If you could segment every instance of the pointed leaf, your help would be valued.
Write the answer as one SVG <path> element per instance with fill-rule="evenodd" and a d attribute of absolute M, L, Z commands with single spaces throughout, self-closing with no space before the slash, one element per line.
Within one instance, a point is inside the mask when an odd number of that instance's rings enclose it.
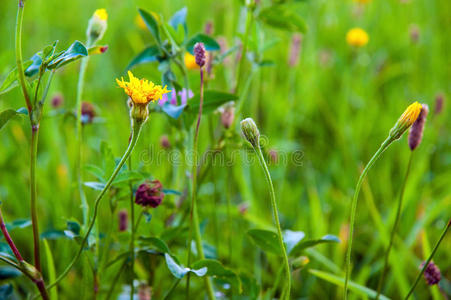
<path fill-rule="evenodd" d="M 195 262 L 192 267 L 197 269 L 206 267 L 208 271 L 206 275 L 215 277 L 230 283 L 232 286 L 235 292 L 240 293 L 242 289 L 240 280 L 236 273 L 230 269 L 223 266 L 219 261 L 212 259 L 205 259 Z"/>
<path fill-rule="evenodd" d="M 187 30 L 186 20 L 187 12 L 187 7 L 183 7 L 183 8 L 177 11 L 171 18 L 169 22 L 170 26 L 176 30 L 177 30 L 179 25 L 182 25 L 186 34 Z"/>
<path fill-rule="evenodd" d="M 22 114 L 12 109 L 8 109 L 1 112 L 0 113 L 0 129 L 7 124 L 7 122 L 11 120 L 13 118 L 19 115 L 21 115 Z"/>
<path fill-rule="evenodd" d="M 88 55 L 88 51 L 84 45 L 80 42 L 79 41 L 75 41 L 68 49 L 63 52 L 60 53 L 48 63 L 48 69 L 56 69 L 61 67 L 67 64 L 80 58 Z"/>
<path fill-rule="evenodd" d="M 170 271 L 175 277 L 180 279 L 184 277 L 184 275 L 188 273 L 189 272 L 191 272 L 195 274 L 200 277 L 204 276 L 207 272 L 207 268 L 206 267 L 198 269 L 192 269 L 184 267 L 180 265 L 167 253 L 165 253 L 165 257 L 168 268 Z"/>
<path fill-rule="evenodd" d="M 282 251 L 279 244 L 277 234 L 274 232 L 268 230 L 256 229 L 252 229 L 247 232 L 254 244 L 263 250 L 263 251 L 272 253 L 277 255 L 281 255 Z"/>
<path fill-rule="evenodd" d="M 306 32 L 307 27 L 303 19 L 297 14 L 289 7 L 280 5 L 272 5 L 260 11 L 258 18 L 266 24 L 276 28 L 292 32 Z"/>
<path fill-rule="evenodd" d="M 284 233 L 283 239 L 286 246 L 286 250 L 288 253 L 292 250 L 294 246 L 300 242 L 305 236 L 305 233 L 301 231 L 296 231 L 286 230 Z"/>
<path fill-rule="evenodd" d="M 138 9 L 138 11 L 139 13 L 146 25 L 149 30 L 158 43 L 159 44 L 161 44 L 159 29 L 157 20 L 156 20 L 152 14 L 142 9 Z"/>
<path fill-rule="evenodd" d="M 302 241 L 295 245 L 289 253 L 290 255 L 295 256 L 299 255 L 304 249 L 315 246 L 322 243 L 339 243 L 340 239 L 337 237 L 333 235 L 326 235 L 319 239 L 309 240 Z"/>
<path fill-rule="evenodd" d="M 166 243 L 162 240 L 158 238 L 154 237 L 148 237 L 140 236 L 139 239 L 140 244 L 144 246 L 150 246 L 157 249 L 159 251 L 163 253 L 170 253 L 170 251 Z"/>
<path fill-rule="evenodd" d="M 151 46 L 146 48 L 133 59 L 129 64 L 126 69 L 127 70 L 128 70 L 137 65 L 145 63 L 157 61 L 159 60 L 160 52 L 159 48 L 156 46 Z"/>
<path fill-rule="evenodd" d="M 209 36 L 205 34 L 199 33 L 192 38 L 188 41 L 186 47 L 188 52 L 193 53 L 194 45 L 199 42 L 202 42 L 204 45 L 206 50 L 209 51 L 215 51 L 220 50 L 220 46 L 216 41 L 216 40 Z"/>
<path fill-rule="evenodd" d="M 105 184 L 100 182 L 84 182 L 84 185 L 89 187 L 95 190 L 100 190 L 101 192 L 105 186 Z"/>

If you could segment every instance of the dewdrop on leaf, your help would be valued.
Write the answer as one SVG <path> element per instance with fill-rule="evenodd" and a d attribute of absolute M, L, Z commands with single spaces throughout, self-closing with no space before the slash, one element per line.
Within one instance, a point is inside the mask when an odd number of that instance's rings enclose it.
<path fill-rule="evenodd" d="M 403 134 L 416 120 L 421 112 L 422 106 L 420 103 L 416 102 L 408 106 L 408 107 L 404 112 L 390 131 L 389 136 L 395 140 L 400 139 Z"/>

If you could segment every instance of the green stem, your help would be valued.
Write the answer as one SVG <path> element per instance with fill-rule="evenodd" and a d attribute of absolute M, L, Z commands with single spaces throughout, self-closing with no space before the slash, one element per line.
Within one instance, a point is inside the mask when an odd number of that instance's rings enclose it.
<path fill-rule="evenodd" d="M 77 118 L 76 123 L 76 133 L 77 131 L 76 145 L 77 153 L 75 171 L 76 171 L 77 185 L 81 202 L 83 215 L 83 224 L 85 227 L 88 221 L 89 211 L 89 207 L 83 189 L 82 176 L 81 172 L 82 160 L 82 142 L 83 138 L 82 121 L 82 95 L 84 87 L 84 80 L 87 67 L 89 60 L 89 56 L 81 59 L 79 75 L 77 86 L 76 103 Z M 88 48 L 91 43 L 88 39 Z"/>
<path fill-rule="evenodd" d="M 131 182 L 129 183 L 130 193 L 130 199 L 131 227 L 130 249 L 129 249 L 131 257 L 130 267 L 131 271 L 130 286 L 130 299 L 133 299 L 134 295 L 134 267 L 135 253 L 134 249 L 135 239 L 135 216 L 134 203 L 133 186 Z M 131 171 L 132 168 L 132 164 L 131 157 L 129 157 L 129 170 Z"/>
<path fill-rule="evenodd" d="M 252 22 L 253 19 L 252 14 L 252 10 L 248 8 L 247 9 L 246 24 L 242 50 L 237 72 L 237 79 L 235 88 L 235 92 L 238 94 L 240 86 L 241 81 L 243 76 L 243 72 L 244 64 L 246 57 L 247 53 L 248 41 L 249 32 Z"/>
<path fill-rule="evenodd" d="M 32 124 L 31 142 L 30 171 L 30 182 L 31 200 L 30 204 L 32 227 L 33 234 L 34 252 L 34 264 L 37 270 L 41 273 L 40 252 L 39 229 L 38 222 L 37 208 L 36 201 L 37 203 L 36 180 L 36 166 L 37 150 L 39 130 L 39 124 Z"/>
<path fill-rule="evenodd" d="M 271 204 L 275 221 L 276 229 L 277 227 L 279 245 L 281 249 L 283 257 L 285 271 L 287 279 L 286 286 L 286 290 L 284 291 L 285 299 L 290 299 L 291 281 L 291 272 L 287 254 L 285 246 L 283 240 L 282 232 L 279 219 L 277 204 L 273 185 L 270 173 L 259 144 L 258 146 L 253 148 L 256 152 L 261 166 L 262 166 L 269 189 L 270 192 Z"/>
<path fill-rule="evenodd" d="M 121 159 L 119 163 L 113 172 L 105 186 L 96 199 L 94 204 L 94 208 L 93 215 L 89 224 L 88 229 L 80 245 L 79 249 L 77 253 L 71 262 L 66 268 L 60 276 L 52 283 L 48 286 L 48 290 L 49 289 L 57 285 L 69 272 L 73 266 L 78 260 L 84 248 L 91 231 L 95 223 L 99 207 L 100 201 L 109 189 L 112 183 L 127 160 L 129 156 L 132 152 L 137 142 L 143 124 L 132 120 L 132 137 L 128 147 Z"/>
<path fill-rule="evenodd" d="M 408 293 L 404 300 L 406 300 L 411 296 L 415 289 L 419 281 L 425 270 L 431 261 L 434 255 L 445 236 L 448 230 L 451 226 L 451 218 L 448 222 L 439 239 L 435 245 L 431 253 L 425 263 L 422 269 L 418 274 L 416 278 L 414 283 Z"/>
<path fill-rule="evenodd" d="M 191 176 L 192 176 L 192 198 L 190 214 L 190 230 L 188 244 L 188 268 L 191 263 L 191 242 L 193 230 L 197 251 L 200 259 L 204 259 L 205 257 L 203 250 L 201 237 L 197 207 L 197 188 L 198 166 L 198 140 L 200 124 L 201 120 L 204 96 L 204 71 L 201 67 L 200 72 L 201 83 L 200 84 L 200 102 L 198 116 L 194 135 L 193 148 L 193 160 Z M 214 291 L 211 280 L 207 275 L 204 278 L 209 300 L 215 299 Z M 186 297 L 189 299 L 190 275 L 188 272 L 187 279 Z"/>
<path fill-rule="evenodd" d="M 390 238 L 389 245 L 386 252 L 383 270 L 381 276 L 379 280 L 377 291 L 376 300 L 378 300 L 380 296 L 384 279 L 386 275 L 388 269 L 389 257 L 390 253 L 394 240 L 395 234 L 397 230 L 401 214 L 403 198 L 406 184 L 410 170 L 413 154 L 412 150 L 410 154 L 406 172 L 401 188 L 397 209 L 396 216 L 391 234 Z"/>
<path fill-rule="evenodd" d="M 23 20 L 24 2 L 21 0 L 19 0 L 17 17 L 16 21 L 15 42 L 15 51 L 17 68 L 17 72 L 19 81 L 26 103 L 30 118 L 31 118 L 32 104 L 27 90 L 23 66 L 22 49 L 22 24 Z"/>
<path fill-rule="evenodd" d="M 345 278 L 343 299 L 347 300 L 348 282 L 350 277 L 351 259 L 351 255 L 353 239 L 357 202 L 359 193 L 363 180 L 366 176 L 369 170 L 374 164 L 381 155 L 386 149 L 394 140 L 389 136 L 382 144 L 367 164 L 361 174 L 358 180 L 355 190 L 351 205 L 350 221 L 349 232 L 349 241 L 347 249 L 346 257 L 346 261 Z"/>
<path fill-rule="evenodd" d="M 163 300 L 169 299 L 169 297 L 178 285 L 180 283 L 181 279 L 176 279 L 173 283 L 168 291 L 163 298 Z"/>
<path fill-rule="evenodd" d="M 111 298 L 113 293 L 116 286 L 116 284 L 125 268 L 127 264 L 127 259 L 125 259 L 120 268 L 119 269 L 119 270 L 115 276 L 112 281 L 106 297 L 105 299 L 107 300 Z"/>

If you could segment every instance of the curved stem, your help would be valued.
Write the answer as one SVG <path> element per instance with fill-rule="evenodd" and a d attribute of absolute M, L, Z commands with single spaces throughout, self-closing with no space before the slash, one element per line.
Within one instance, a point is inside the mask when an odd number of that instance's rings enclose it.
<path fill-rule="evenodd" d="M 410 170 L 413 154 L 413 150 L 410 154 L 406 172 L 401 188 L 397 209 L 396 216 L 391 234 L 390 239 L 389 245 L 386 252 L 383 270 L 380 278 L 378 284 L 376 299 L 377 300 L 379 299 L 381 293 L 383 282 L 387 272 L 388 268 L 389 258 L 390 252 L 392 247 L 399 222 L 401 214 L 403 198 L 406 184 Z"/>
<path fill-rule="evenodd" d="M 369 170 L 374 164 L 377 160 L 390 144 L 394 141 L 392 138 L 388 137 L 382 144 L 367 164 L 361 174 L 358 180 L 355 190 L 351 205 L 350 219 L 349 234 L 349 241 L 346 256 L 345 275 L 344 290 L 343 299 L 347 299 L 348 282 L 350 277 L 351 259 L 351 255 L 353 239 L 357 202 L 359 193 L 363 180 L 366 176 Z"/>
<path fill-rule="evenodd" d="M 444 238 L 448 230 L 451 226 L 451 218 L 448 222 L 439 239 L 435 245 L 430 255 L 427 260 L 426 260 L 422 269 L 418 274 L 416 278 L 414 283 L 405 298 L 405 300 L 406 300 L 411 296 L 415 289 L 422 275 L 427 267 L 431 261 L 440 244 Z"/>
<path fill-rule="evenodd" d="M 262 152 L 259 145 L 253 149 L 256 151 L 261 166 L 262 166 L 269 189 L 270 192 L 271 204 L 276 227 L 277 229 L 279 245 L 281 249 L 283 257 L 284 266 L 287 279 L 286 285 L 286 289 L 284 289 L 284 293 L 285 299 L 290 299 L 291 281 L 291 272 L 285 246 L 283 242 L 283 238 L 279 218 L 277 205 L 276 198 L 272 181 L 271 176 Z"/>
<path fill-rule="evenodd" d="M 34 251 L 34 263 L 37 270 L 41 272 L 40 252 L 39 229 L 38 222 L 37 207 L 36 202 L 37 202 L 36 179 L 36 164 L 37 150 L 39 131 L 39 124 L 32 124 L 31 143 L 30 171 L 30 182 L 31 200 L 30 204 L 33 235 Z"/>
<path fill-rule="evenodd" d="M 77 253 L 71 262 L 66 268 L 60 276 L 52 283 L 48 286 L 48 290 L 49 289 L 57 285 L 69 272 L 73 266 L 78 260 L 84 248 L 90 234 L 95 223 L 99 207 L 100 201 L 109 189 L 112 183 L 127 160 L 129 156 L 133 150 L 137 142 L 143 123 L 138 123 L 132 120 L 132 137 L 128 147 L 106 184 L 105 186 L 96 199 L 94 204 L 94 208 L 93 215 L 89 224 L 88 229 L 84 236 Z"/>
<path fill-rule="evenodd" d="M 24 6 L 24 0 L 18 0 L 18 10 L 16 22 L 15 39 L 15 51 L 17 68 L 17 72 L 19 81 L 26 103 L 30 118 L 31 118 L 32 104 L 26 87 L 26 83 L 25 79 L 23 66 L 22 49 L 22 26 Z"/>

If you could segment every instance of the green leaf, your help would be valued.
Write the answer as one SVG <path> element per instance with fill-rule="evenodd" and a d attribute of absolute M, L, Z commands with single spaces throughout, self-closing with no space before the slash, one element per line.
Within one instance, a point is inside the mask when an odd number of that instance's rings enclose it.
<path fill-rule="evenodd" d="M 240 293 L 242 292 L 241 282 L 237 274 L 230 269 L 223 266 L 219 261 L 212 259 L 205 259 L 195 262 L 191 267 L 198 269 L 206 267 L 207 269 L 207 276 L 212 276 L 230 283 L 235 292 Z"/>
<path fill-rule="evenodd" d="M 105 186 L 105 184 L 100 182 L 84 182 L 84 185 L 91 188 L 95 190 L 99 190 L 99 191 L 103 190 L 103 189 Z"/>
<path fill-rule="evenodd" d="M 175 277 L 180 279 L 184 277 L 184 275 L 188 273 L 189 272 L 191 272 L 195 274 L 200 277 L 204 276 L 207 272 L 207 268 L 206 267 L 198 269 L 192 269 L 184 267 L 180 265 L 176 262 L 172 256 L 167 253 L 165 253 L 165 257 L 168 268 L 170 271 Z"/>
<path fill-rule="evenodd" d="M 208 90 L 204 92 L 203 110 L 203 114 L 207 114 L 215 110 L 222 105 L 227 102 L 237 100 L 239 97 L 233 94 L 212 90 Z M 189 100 L 188 103 L 187 109 L 192 112 L 196 114 L 198 113 L 200 102 L 200 94 L 195 94 L 194 97 Z"/>
<path fill-rule="evenodd" d="M 126 171 L 120 172 L 114 180 L 112 184 L 117 184 L 130 181 L 134 181 L 143 179 L 143 176 L 141 172 L 135 171 L 131 170 L 133 171 Z"/>
<path fill-rule="evenodd" d="M 344 278 L 334 275 L 333 274 L 321 271 L 320 270 L 310 269 L 309 272 L 315 276 L 334 284 L 341 287 L 344 287 Z M 351 281 L 349 281 L 349 289 L 354 292 L 363 296 L 363 295 L 371 298 L 375 298 L 377 294 L 377 292 L 364 286 L 363 286 Z M 388 300 L 390 299 L 383 295 L 380 295 L 380 299 L 384 300 Z"/>
<path fill-rule="evenodd" d="M 289 253 L 291 255 L 296 256 L 300 254 L 304 249 L 315 246 L 319 244 L 326 243 L 339 243 L 340 239 L 337 237 L 333 235 L 326 235 L 319 239 L 318 239 L 302 241 L 295 245 Z"/>
<path fill-rule="evenodd" d="M 52 70 L 53 69 L 57 69 L 71 62 L 88 55 L 88 51 L 84 45 L 80 42 L 79 41 L 75 41 L 68 49 L 56 55 L 48 64 L 47 68 Z"/>
<path fill-rule="evenodd" d="M 24 72 L 25 76 L 30 77 L 32 77 L 38 73 L 40 68 L 42 64 L 42 59 L 41 55 L 38 54 L 42 52 L 39 52 L 35 54 L 30 59 L 32 63 L 26 68 L 23 69 L 25 70 Z"/>
<path fill-rule="evenodd" d="M 170 26 L 176 30 L 178 29 L 179 25 L 181 25 L 186 33 L 187 31 L 186 19 L 187 13 L 187 9 L 188 8 L 184 7 L 183 8 L 177 11 L 171 18 L 169 22 Z"/>
<path fill-rule="evenodd" d="M 54 282 L 56 278 L 56 273 L 53 256 L 50 248 L 46 239 L 43 240 L 45 253 L 46 254 L 47 262 L 48 279 L 50 282 Z M 54 300 L 58 300 L 57 289 L 52 289 L 49 291 L 50 295 L 50 299 Z"/>
<path fill-rule="evenodd" d="M 263 250 L 263 251 L 272 253 L 278 255 L 282 255 L 282 251 L 279 244 L 278 239 L 278 237 L 276 233 L 268 230 L 256 229 L 252 229 L 247 232 L 254 244 Z"/>
<path fill-rule="evenodd" d="M 159 44 L 161 44 L 159 29 L 157 20 L 156 20 L 152 14 L 142 9 L 138 9 L 138 11 L 140 15 L 144 21 L 147 27 L 151 33 L 158 43 Z"/>
<path fill-rule="evenodd" d="M 10 300 L 14 299 L 13 296 L 13 286 L 10 284 L 5 284 L 1 286 L 0 287 L 0 299 Z"/>
<path fill-rule="evenodd" d="M 151 46 L 146 48 L 134 58 L 133 59 L 129 64 L 126 69 L 128 70 L 137 65 L 145 63 L 157 61 L 161 59 L 160 56 L 160 51 L 158 47 L 156 46 Z"/>
<path fill-rule="evenodd" d="M 286 251 L 289 253 L 294 247 L 297 244 L 305 237 L 305 233 L 301 231 L 297 231 L 285 230 L 283 235 L 283 239 L 286 246 Z"/>
<path fill-rule="evenodd" d="M 4 94 L 8 92 L 18 86 L 19 84 L 17 76 L 18 76 L 17 69 L 17 67 L 14 67 L 8 74 L 3 82 L 0 86 L 0 95 Z M 32 63 L 31 59 L 23 63 L 23 69 L 27 69 Z"/>
<path fill-rule="evenodd" d="M 15 278 L 22 275 L 22 274 L 20 271 L 13 267 L 9 266 L 1 266 L 0 269 L 0 280 L 5 280 L 13 278 Z"/>
<path fill-rule="evenodd" d="M 1 112 L 0 113 L 0 129 L 4 126 L 13 118 L 21 114 L 21 113 L 18 112 L 12 109 L 8 109 Z"/>
<path fill-rule="evenodd" d="M 199 42 L 202 42 L 204 45 L 206 50 L 209 51 L 215 51 L 220 50 L 220 46 L 216 41 L 216 40 L 206 34 L 200 33 L 190 39 L 187 43 L 186 48 L 188 52 L 193 53 L 194 45 Z"/>
<path fill-rule="evenodd" d="M 292 32 L 306 32 L 307 27 L 303 19 L 290 8 L 285 6 L 277 5 L 273 5 L 260 11 L 258 18 L 266 24 L 276 28 Z"/>
<path fill-rule="evenodd" d="M 163 253 L 170 253 L 170 251 L 166 243 L 162 240 L 158 238 L 154 237 L 148 237 L 140 236 L 138 239 L 141 245 L 144 246 L 150 246 Z"/>
<path fill-rule="evenodd" d="M 6 224 L 6 226 L 9 231 L 13 230 L 17 228 L 25 228 L 31 225 L 31 220 L 27 219 L 17 219 L 19 220 L 14 220 L 13 222 Z"/>

